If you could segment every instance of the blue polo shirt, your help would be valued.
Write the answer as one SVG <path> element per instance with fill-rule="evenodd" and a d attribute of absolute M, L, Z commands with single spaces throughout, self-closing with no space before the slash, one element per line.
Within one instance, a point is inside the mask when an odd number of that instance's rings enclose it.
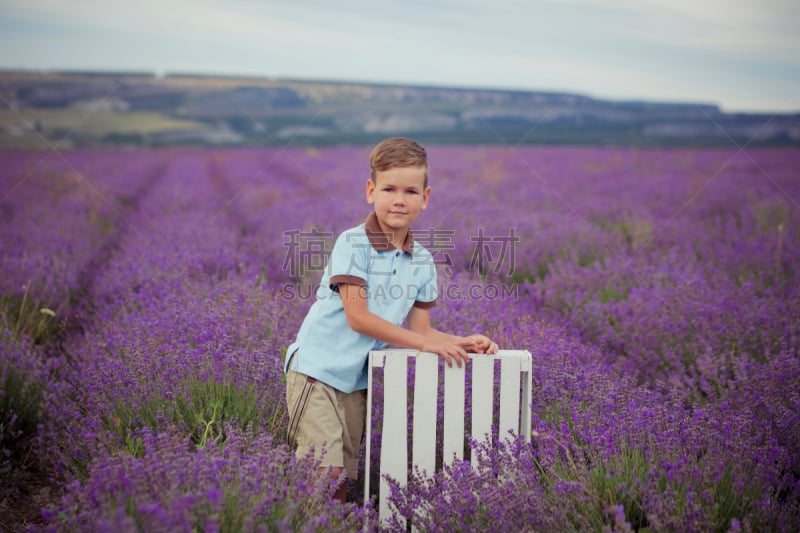
<path fill-rule="evenodd" d="M 369 351 L 385 348 L 387 344 L 356 332 L 349 327 L 339 291 L 339 284 L 350 283 L 366 287 L 368 310 L 401 327 L 412 307 L 432 307 L 437 297 L 436 269 L 432 255 L 420 243 L 415 243 L 410 230 L 401 250 L 396 249 L 381 230 L 374 211 L 363 224 L 345 231 L 336 240 L 316 293 L 316 299 L 302 323 L 295 342 L 289 346 L 283 371 L 287 371 L 291 354 L 299 350 L 291 362 L 291 369 L 312 377 L 346 393 L 367 388 L 367 359 Z"/>

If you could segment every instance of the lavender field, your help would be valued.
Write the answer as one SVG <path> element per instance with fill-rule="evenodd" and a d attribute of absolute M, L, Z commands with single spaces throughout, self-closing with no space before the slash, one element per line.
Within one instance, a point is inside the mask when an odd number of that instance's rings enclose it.
<path fill-rule="evenodd" d="M 415 225 L 418 239 L 433 251 L 439 267 L 440 299 L 432 314 L 435 327 L 458 334 L 485 332 L 504 348 L 529 350 L 533 356 L 532 443 L 505 439 L 473 449 L 480 465 L 454 464 L 432 478 L 414 478 L 391 494 L 398 513 L 424 531 L 797 531 L 800 517 L 800 150 L 657 150 L 574 148 L 430 147 L 432 201 Z M 295 460 L 284 444 L 285 414 L 281 361 L 311 303 L 312 289 L 336 234 L 363 221 L 369 211 L 363 193 L 369 147 L 351 148 L 32 152 L 3 152 L 0 181 L 0 513 L 11 531 L 356 531 L 376 515 L 359 504 L 329 504 L 334 487 L 314 483 L 311 460 Z M 39 506 L 31 517 L 12 512 L 22 506 Z M 47 485 L 51 498 L 36 496 Z"/>

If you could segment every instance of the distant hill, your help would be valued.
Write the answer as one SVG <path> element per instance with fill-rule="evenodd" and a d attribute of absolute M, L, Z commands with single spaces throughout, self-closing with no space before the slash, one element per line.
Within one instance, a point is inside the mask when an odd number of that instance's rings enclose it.
<path fill-rule="evenodd" d="M 800 114 L 729 114 L 710 103 L 673 103 L 601 100 L 582 95 L 565 93 L 336 82 L 332 81 L 209 76 L 190 74 L 172 74 L 161 77 L 139 72 L 52 72 L 0 71 L 0 148 L 23 147 L 209 145 L 320 145 L 372 143 L 388 135 L 407 135 L 428 143 L 459 144 L 576 144 L 662 146 L 800 145 Z"/>

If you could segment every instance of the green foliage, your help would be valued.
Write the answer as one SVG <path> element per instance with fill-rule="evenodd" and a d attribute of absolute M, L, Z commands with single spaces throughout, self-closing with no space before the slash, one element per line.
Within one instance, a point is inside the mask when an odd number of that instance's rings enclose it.
<path fill-rule="evenodd" d="M 15 354 L 0 353 L 0 498 L 17 495 L 19 488 L 18 482 L 35 463 L 37 455 L 31 451 L 42 414 L 43 389 L 41 370 L 35 363 L 36 354 L 34 349 L 27 341 L 21 346 L 14 346 L 18 342 L 8 330 L 0 330 L 0 351 L 19 349 Z"/>
<path fill-rule="evenodd" d="M 634 529 L 639 530 L 647 526 L 647 518 L 642 506 L 641 499 L 637 493 L 636 488 L 646 483 L 647 477 L 652 468 L 643 451 L 626 447 L 619 454 L 611 456 L 607 461 L 600 462 L 589 470 L 588 479 L 588 484 L 591 490 L 605 505 L 610 506 L 619 504 L 623 505 L 626 519 Z"/>
<path fill-rule="evenodd" d="M 537 278 L 543 281 L 549 275 L 551 271 L 550 266 L 550 261 L 543 261 L 536 264 L 536 278 Z"/>
<path fill-rule="evenodd" d="M 40 419 L 43 388 L 40 383 L 26 375 L 23 371 L 13 368 L 0 368 L 0 376 L 4 376 L 0 382 L 0 484 L 15 483 L 15 475 L 28 469 L 35 458 L 31 453 L 31 447 Z"/>
<path fill-rule="evenodd" d="M 59 331 L 59 324 L 56 318 L 56 313 L 49 307 L 47 302 L 39 301 L 29 296 L 28 287 L 21 296 L 15 295 L 8 295 L 0 296 L 0 330 L 9 330 L 18 340 L 24 336 L 29 337 L 35 344 L 42 344 L 55 339 Z"/>
<path fill-rule="evenodd" d="M 597 295 L 597 299 L 602 305 L 611 301 L 622 301 L 627 300 L 628 296 L 628 290 L 626 289 L 620 290 L 610 284 L 606 284 Z"/>
<path fill-rule="evenodd" d="M 721 478 L 713 488 L 713 504 L 712 513 L 715 531 L 722 532 L 728 531 L 732 520 L 747 516 L 753 511 L 754 505 L 761 496 L 761 491 L 751 483 L 743 484 L 737 487 L 734 478 L 732 465 L 728 464 Z"/>
<path fill-rule="evenodd" d="M 551 271 L 552 258 L 546 258 L 535 264 L 535 268 L 532 270 L 518 268 L 512 273 L 511 280 L 514 283 L 521 283 L 526 282 L 533 283 L 537 281 L 544 281 Z"/>
<path fill-rule="evenodd" d="M 776 201 L 774 202 L 764 202 L 756 205 L 752 208 L 753 214 L 760 230 L 764 234 L 772 232 L 780 228 L 781 231 L 789 225 L 792 209 L 785 201 Z"/>
<path fill-rule="evenodd" d="M 671 501 L 675 515 L 685 514 L 691 496 L 700 493 L 710 495 L 704 505 L 713 525 L 713 531 L 721 532 L 728 531 L 733 519 L 740 520 L 753 512 L 756 502 L 763 497 L 763 487 L 757 483 L 750 483 L 743 479 L 736 481 L 736 477 L 746 475 L 742 472 L 736 473 L 736 465 L 729 463 L 719 478 L 698 486 L 695 479 L 667 473 L 656 465 L 658 461 L 643 449 L 621 444 L 618 452 L 602 456 L 592 451 L 574 435 L 565 443 L 553 435 L 544 436 L 555 441 L 561 451 L 559 459 L 548 466 L 538 465 L 547 496 L 558 502 L 557 486 L 564 483 L 577 484 L 586 499 L 575 499 L 574 517 L 564 516 L 572 524 L 590 523 L 595 531 L 605 531 L 614 522 L 609 510 L 620 504 L 623 508 L 626 521 L 637 531 L 650 531 L 650 525 L 642 496 L 655 490 L 664 500 Z M 697 458 L 696 471 L 705 471 L 705 462 L 716 460 L 711 457 Z M 565 423 L 560 416 L 555 417 Z"/>
<path fill-rule="evenodd" d="M 592 217 L 593 221 L 597 226 L 610 233 L 617 233 L 621 235 L 626 245 L 632 250 L 637 250 L 650 241 L 653 235 L 653 230 L 651 222 L 638 219 L 632 212 L 628 211 L 624 214 L 622 220 L 616 217 L 608 218 L 601 216 Z"/>
<path fill-rule="evenodd" d="M 43 389 L 41 384 L 29 378 L 23 371 L 13 368 L 5 368 L 2 373 L 4 377 L 2 384 L 3 394 L 0 395 L 0 428 L 8 428 L 12 426 L 12 417 L 14 418 L 13 427 L 23 435 L 32 435 L 35 431 L 39 418 Z"/>
<path fill-rule="evenodd" d="M 198 448 L 203 448 L 212 443 L 223 445 L 227 439 L 225 428 L 234 425 L 243 431 L 255 432 L 265 430 L 279 439 L 284 431 L 284 410 L 279 402 L 261 402 L 258 390 L 253 386 L 240 386 L 227 381 L 204 380 L 196 379 L 190 383 L 186 394 L 173 399 L 160 397 L 138 402 L 118 402 L 114 407 L 110 416 L 104 417 L 103 426 L 119 438 L 126 452 L 135 457 L 141 454 L 141 442 L 134 436 L 139 429 L 147 427 L 157 432 L 165 429 L 165 425 L 176 425 L 185 429 L 192 436 L 192 440 Z"/>

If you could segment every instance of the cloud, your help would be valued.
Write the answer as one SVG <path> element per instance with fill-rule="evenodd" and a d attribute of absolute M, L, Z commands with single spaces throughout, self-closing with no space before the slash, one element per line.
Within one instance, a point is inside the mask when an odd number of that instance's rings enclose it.
<path fill-rule="evenodd" d="M 701 50 L 712 50 L 729 54 L 770 52 L 778 54 L 782 59 L 796 65 L 800 64 L 800 38 L 796 28 L 800 26 L 800 4 L 792 0 L 739 1 L 735 2 L 720 0 L 686 1 L 658 0 L 604 0 L 601 5 L 636 13 L 642 24 L 629 28 L 620 28 L 639 39 L 663 44 L 668 46 L 685 47 Z M 596 5 L 600 2 L 589 1 L 578 3 Z"/>
<path fill-rule="evenodd" d="M 23 4 L 3 1 L 6 16 L 24 20 L 30 23 L 41 22 L 60 25 L 84 31 L 99 30 L 106 31 L 113 30 L 143 35 L 156 34 L 166 36 L 176 41 L 195 40 L 230 43 L 232 39 L 241 43 L 253 44 L 280 41 L 287 45 L 298 44 L 322 45 L 333 40 L 355 40 L 338 31 L 318 25 L 309 25 L 300 20 L 281 17 L 280 10 L 265 10 L 261 4 L 246 2 L 215 3 L 178 0 L 163 2 L 152 0 L 141 0 L 137 2 L 106 2 L 99 0 L 84 0 L 73 2 L 66 2 L 58 0 L 37 0 Z"/>
<path fill-rule="evenodd" d="M 790 88 L 800 80 L 800 5 L 793 0 L 739 1 L 733 4 L 719 0 L 549 0 L 543 1 L 499 0 L 490 4 L 476 0 L 410 0 L 399 5 L 353 0 L 331 4 L 317 0 L 303 2 L 240 0 L 221 2 L 180 0 L 127 2 L 32 0 L 24 3 L 0 0 L 5 32 L 0 37 L 0 63 L 14 67 L 27 64 L 36 68 L 143 68 L 153 70 L 206 70 L 211 72 L 428 84 L 563 90 L 616 98 L 670 99 L 735 102 L 747 92 L 748 107 L 760 97 L 764 106 L 800 107 L 800 101 Z"/>

